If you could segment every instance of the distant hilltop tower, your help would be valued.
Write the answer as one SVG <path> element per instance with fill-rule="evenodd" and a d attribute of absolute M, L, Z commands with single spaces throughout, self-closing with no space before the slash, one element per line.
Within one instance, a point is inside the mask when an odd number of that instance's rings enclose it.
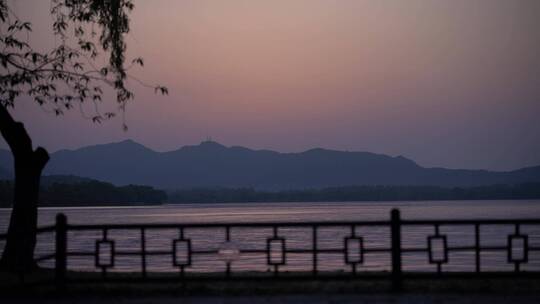
<path fill-rule="evenodd" d="M 226 147 L 214 141 L 212 137 L 211 136 L 207 136 L 201 143 L 200 146 L 213 149 L 218 148 L 224 148 Z"/>

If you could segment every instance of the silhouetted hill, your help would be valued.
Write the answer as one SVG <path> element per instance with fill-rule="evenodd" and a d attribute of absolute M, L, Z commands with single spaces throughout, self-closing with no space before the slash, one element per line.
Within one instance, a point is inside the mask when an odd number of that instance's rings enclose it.
<path fill-rule="evenodd" d="M 51 185 L 55 183 L 64 184 L 76 184 L 86 182 L 95 181 L 95 180 L 88 178 L 71 175 L 43 175 L 40 182 L 41 186 L 47 186 Z M 11 171 L 0 167 L 0 181 L 11 180 L 13 179 L 13 175 Z"/>
<path fill-rule="evenodd" d="M 274 190 L 336 187 L 350 185 L 413 185 L 453 187 L 463 187 L 500 184 L 511 184 L 540 181 L 540 166 L 527 168 L 508 172 L 496 172 L 481 170 L 456 170 L 440 168 L 425 168 L 402 156 L 395 157 L 365 152 L 348 152 L 323 149 L 318 148 L 299 153 L 282 153 L 265 150 L 253 150 L 242 147 L 227 147 L 215 142 L 207 141 L 195 146 L 186 146 L 174 151 L 166 152 L 156 152 L 130 140 L 120 142 L 87 147 L 75 150 L 64 150 L 52 153 L 50 163 L 46 166 L 45 175 L 76 175 L 110 182 L 118 185 L 133 184 L 143 184 L 161 188 L 172 189 L 202 187 L 225 187 L 229 188 L 252 187 L 256 189 Z M 0 152 L 0 160 L 4 161 L 5 157 Z M 2 161 L 1 166 L 8 167 L 6 163 Z"/>
<path fill-rule="evenodd" d="M 96 181 L 96 180 L 89 178 L 82 177 L 71 175 L 45 175 L 41 177 L 40 185 L 43 187 L 48 187 L 54 184 L 60 184 L 71 185 L 92 182 Z"/>
<path fill-rule="evenodd" d="M 40 206 L 80 206 L 101 205 L 101 206 L 124 205 L 159 204 L 167 199 L 167 195 L 164 191 L 155 189 L 148 186 L 136 185 L 116 186 L 110 183 L 74 176 L 68 176 L 54 175 L 52 176 L 43 176 L 40 187 Z M 13 200 L 13 180 L 0 180 L 0 207 L 10 207 Z"/>

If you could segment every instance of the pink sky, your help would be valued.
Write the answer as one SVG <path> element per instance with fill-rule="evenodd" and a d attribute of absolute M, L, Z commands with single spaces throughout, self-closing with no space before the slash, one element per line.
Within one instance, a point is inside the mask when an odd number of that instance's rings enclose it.
<path fill-rule="evenodd" d="M 166 97 L 154 95 L 152 90 L 136 87 L 136 100 L 128 107 L 127 118 L 130 130 L 123 133 L 119 119 L 97 126 L 82 118 L 78 110 L 57 119 L 28 100 L 21 99 L 13 115 L 24 122 L 36 142 L 52 151 L 120 140 L 130 138 L 158 151 L 171 150 L 187 144 L 195 144 L 208 136 L 226 145 L 238 145 L 282 151 L 300 151 L 314 147 L 375 152 L 409 157 L 422 165 L 459 168 L 513 169 L 540 163 L 540 0 L 413 0 L 401 1 L 379 0 L 226 0 L 162 0 L 138 1 L 131 17 L 131 32 L 128 37 L 129 55 L 145 57 L 145 69 L 134 74 L 150 83 L 160 83 L 169 87 L 170 95 Z M 50 31 L 49 1 L 12 0 L 18 16 L 34 23 L 33 43 L 45 49 L 54 44 Z M 113 99 L 103 107 L 115 107 Z"/>

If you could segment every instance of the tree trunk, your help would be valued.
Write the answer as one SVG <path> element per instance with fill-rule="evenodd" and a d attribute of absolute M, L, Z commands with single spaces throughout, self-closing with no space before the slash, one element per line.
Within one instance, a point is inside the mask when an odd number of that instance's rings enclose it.
<path fill-rule="evenodd" d="M 37 209 L 40 179 L 42 171 L 49 159 L 47 151 L 40 147 L 33 151 L 31 138 L 26 131 L 23 124 L 15 121 L 5 107 L 0 104 L 0 132 L 8 144 L 13 155 L 15 176 L 13 207 L 6 242 L 0 263 L 0 268 L 8 271 L 25 272 L 30 271 L 36 267 L 33 257 L 36 243 Z"/>

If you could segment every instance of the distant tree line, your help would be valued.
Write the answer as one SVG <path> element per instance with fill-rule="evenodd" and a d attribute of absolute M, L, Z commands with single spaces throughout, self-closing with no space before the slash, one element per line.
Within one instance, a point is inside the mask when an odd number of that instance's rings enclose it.
<path fill-rule="evenodd" d="M 53 183 L 41 187 L 40 192 L 40 206 L 75 206 L 98 205 L 131 204 L 158 204 L 167 200 L 167 194 L 163 191 L 147 186 L 131 185 L 118 187 L 108 183 L 93 180 L 75 183 Z M 0 207 L 10 207 L 13 200 L 13 185 L 12 181 L 0 181 Z"/>
<path fill-rule="evenodd" d="M 168 193 L 148 186 L 131 185 L 118 187 L 109 183 L 92 180 L 85 180 L 74 182 L 70 176 L 64 184 L 63 178 L 54 178 L 55 182 L 47 183 L 41 187 L 40 202 L 41 206 L 77 206 L 104 205 L 159 204 L 164 202 L 173 203 L 232 203 L 255 202 L 313 202 L 376 201 L 410 201 L 433 200 L 472 200 L 495 199 L 540 199 L 540 183 L 528 183 L 512 185 L 497 185 L 460 188 L 461 187 L 450 188 L 431 186 L 352 186 L 318 189 L 290 190 L 273 192 L 256 190 L 252 188 L 198 188 L 179 190 Z M 10 207 L 13 196 L 13 185 L 11 181 L 0 181 L 0 207 Z"/>
<path fill-rule="evenodd" d="M 459 188 L 460 187 L 450 188 L 431 186 L 351 186 L 320 189 L 293 190 L 273 192 L 265 191 L 258 191 L 252 188 L 244 188 L 232 189 L 228 188 L 208 189 L 190 189 L 180 190 L 169 193 L 168 203 L 209 203 L 250 202 L 306 202 L 359 201 L 395 201 L 444 200 L 472 200 L 495 199 L 540 199 L 540 183 L 526 183 L 513 185 L 499 185 Z"/>

